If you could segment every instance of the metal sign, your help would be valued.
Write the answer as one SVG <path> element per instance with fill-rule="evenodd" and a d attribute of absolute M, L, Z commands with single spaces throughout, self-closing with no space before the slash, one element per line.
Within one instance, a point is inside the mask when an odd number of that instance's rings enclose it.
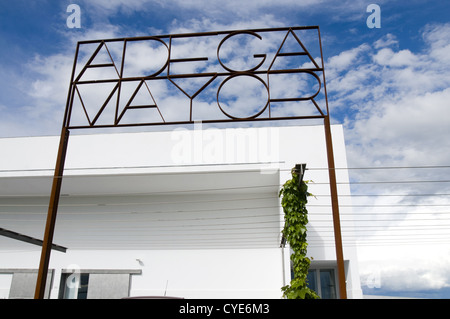
<path fill-rule="evenodd" d="M 346 298 L 345 277 L 335 171 L 322 49 L 319 26 L 208 32 L 86 41 L 82 41 L 77 44 L 64 117 L 48 212 L 36 289 L 35 298 L 43 298 L 64 169 L 64 165 L 70 130 L 96 128 L 191 124 L 200 121 L 204 123 L 227 123 L 243 121 L 266 121 L 304 119 L 323 119 L 326 141 L 340 291 L 340 298 Z"/>
<path fill-rule="evenodd" d="M 214 32 L 88 41 L 78 42 L 69 93 L 65 126 L 71 129 L 101 127 L 118 127 L 142 125 L 185 124 L 201 121 L 205 123 L 259 120 L 280 120 L 314 118 L 322 118 L 328 114 L 321 42 L 318 27 L 294 27 L 288 28 Z M 236 87 L 248 98 L 237 99 Z"/>

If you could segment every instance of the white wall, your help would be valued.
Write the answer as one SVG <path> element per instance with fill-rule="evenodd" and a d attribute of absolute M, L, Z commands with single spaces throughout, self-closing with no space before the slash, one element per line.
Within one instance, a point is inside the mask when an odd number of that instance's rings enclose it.
<path fill-rule="evenodd" d="M 309 210 L 308 255 L 318 261 L 335 261 L 335 254 L 329 192 L 326 152 L 323 126 L 242 129 L 177 130 L 169 132 L 87 135 L 70 137 L 66 166 L 66 189 L 76 192 L 97 190 L 99 194 L 90 198 L 95 202 L 105 198 L 105 190 L 118 191 L 133 193 L 145 186 L 143 193 L 155 191 L 145 181 L 146 176 L 173 176 L 177 172 L 184 172 L 239 171 L 256 170 L 259 174 L 248 175 L 244 180 L 224 179 L 220 180 L 213 174 L 207 179 L 189 177 L 185 182 L 184 188 L 202 185 L 209 187 L 244 184 L 254 182 L 271 184 L 275 177 L 276 183 L 283 184 L 290 176 L 290 170 L 297 164 L 306 163 L 308 169 L 304 179 L 311 180 L 310 191 L 318 197 L 311 199 Z M 284 258 L 277 238 L 271 248 L 247 249 L 197 249 L 193 247 L 181 250 L 148 249 L 144 250 L 98 250 L 94 247 L 87 250 L 69 250 L 67 254 L 52 252 L 51 266 L 57 271 L 51 296 L 56 298 L 61 270 L 70 265 L 77 264 L 80 268 L 127 269 L 142 269 L 142 275 L 133 275 L 131 295 L 161 295 L 168 283 L 167 295 L 181 296 L 187 298 L 280 298 L 281 287 L 289 282 L 289 255 L 286 248 Z M 0 148 L 8 155 L 0 157 L 0 210 L 2 202 L 34 193 L 37 199 L 48 196 L 59 137 L 22 138 L 0 139 Z M 356 251 L 351 235 L 351 208 L 341 208 L 341 224 L 346 230 L 344 237 L 344 259 L 349 261 L 347 265 L 347 285 L 349 297 L 360 298 L 360 290 Z M 4 245 L 0 262 L 0 268 L 38 268 L 39 250 L 32 252 L 12 252 Z M 332 126 L 336 168 L 347 167 L 342 126 Z M 41 220 L 34 228 L 25 228 L 37 235 L 42 234 L 46 208 L 42 205 Z M 55 243 L 64 244 L 65 233 L 57 225 Z M 337 170 L 338 182 L 348 182 L 348 173 L 344 170 Z M 340 184 L 338 189 L 340 195 L 350 195 L 349 184 Z M 136 190 L 121 178 L 134 177 L 143 181 L 134 183 Z M 37 188 L 32 182 L 32 176 L 42 176 Z M 270 196 L 276 201 L 279 186 L 271 190 Z M 159 188 L 170 190 L 172 184 L 157 184 Z M 352 203 L 348 197 L 342 197 L 339 202 L 346 204 Z M 78 194 L 71 200 L 78 201 L 87 199 Z M 102 179 L 110 181 L 103 186 L 95 182 Z M 281 208 L 276 208 L 272 213 L 282 215 Z M 64 224 L 64 207 L 59 221 Z M 6 197 L 13 191 L 16 197 Z M 140 265 L 136 259 L 140 259 L 144 265 Z M 186 210 L 196 207 L 187 205 Z M 239 193 L 232 196 L 246 196 Z M 63 200 L 70 202 L 70 196 Z M 31 249 L 23 244 L 26 251 Z"/>
<path fill-rule="evenodd" d="M 51 292 L 51 298 L 58 298 L 61 274 L 61 269 L 127 269 L 142 270 L 142 275 L 132 275 L 130 296 L 170 296 L 188 298 L 280 298 L 282 282 L 282 262 L 280 249 L 222 249 L 218 250 L 194 250 L 98 251 L 94 250 L 84 251 L 69 251 L 65 254 L 57 252 L 52 253 L 50 268 L 56 270 Z M 7 263 L 1 262 L 1 268 L 18 268 L 31 269 L 36 268 L 35 263 L 26 261 L 39 260 L 39 252 L 22 252 L 20 256 L 16 254 L 3 253 Z M 2 275 L 0 279 L 0 291 L 2 298 L 7 298 L 10 279 Z"/>

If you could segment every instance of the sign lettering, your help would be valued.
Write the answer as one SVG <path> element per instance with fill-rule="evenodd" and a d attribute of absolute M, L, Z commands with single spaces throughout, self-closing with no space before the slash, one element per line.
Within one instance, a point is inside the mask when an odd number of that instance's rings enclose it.
<path fill-rule="evenodd" d="M 65 123 L 68 128 L 106 127 L 193 123 L 197 121 L 207 122 L 230 122 L 235 121 L 322 118 L 328 114 L 322 53 L 318 27 L 294 27 L 289 28 L 229 31 L 86 41 L 78 43 L 68 101 Z"/>

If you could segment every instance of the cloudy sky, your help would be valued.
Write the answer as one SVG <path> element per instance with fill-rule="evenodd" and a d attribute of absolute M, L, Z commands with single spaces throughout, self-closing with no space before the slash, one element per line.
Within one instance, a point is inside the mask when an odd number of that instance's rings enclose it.
<path fill-rule="evenodd" d="M 1 0 L 0 6 L 0 137 L 47 135 L 58 134 L 62 120 L 76 43 L 85 40 L 191 32 L 313 25 L 320 25 L 330 111 L 333 122 L 344 126 L 351 180 L 358 217 L 355 224 L 365 232 L 358 232 L 361 278 L 366 292 L 418 296 L 450 297 L 446 289 L 450 288 L 450 199 L 450 160 L 450 22 L 448 16 L 450 5 L 447 1 L 414 0 L 406 1 L 257 0 L 204 1 L 200 0 L 135 0 L 9 1 Z M 80 20 L 67 20 L 74 12 L 68 9 L 69 4 L 77 4 L 80 10 Z M 167 87 L 159 87 L 152 93 L 167 94 Z M 379 17 L 371 9 L 374 3 L 381 9 Z M 140 50 L 136 50 L 135 61 L 140 61 Z M 195 49 L 186 47 L 187 53 L 196 54 Z M 148 64 L 147 71 L 157 66 Z M 206 101 L 198 107 L 208 106 Z"/>

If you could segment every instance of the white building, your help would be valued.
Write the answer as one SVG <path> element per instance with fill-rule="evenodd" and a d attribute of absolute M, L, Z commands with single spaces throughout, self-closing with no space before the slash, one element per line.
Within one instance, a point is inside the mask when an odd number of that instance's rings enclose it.
<path fill-rule="evenodd" d="M 317 196 L 309 201 L 308 256 L 313 257 L 310 282 L 325 299 L 338 297 L 338 289 L 324 130 L 322 126 L 203 129 L 198 124 L 193 130 L 181 129 L 162 132 L 120 133 L 88 135 L 71 134 L 53 243 L 68 248 L 65 253 L 53 250 L 51 255 L 47 288 L 49 298 L 119 298 L 131 296 L 170 296 L 186 298 L 282 298 L 281 287 L 290 282 L 289 247 L 280 248 L 283 213 L 278 195 L 281 185 L 291 177 L 290 171 L 296 164 L 307 163 L 306 180 L 312 180 L 309 190 Z M 0 228 L 40 239 L 43 236 L 59 137 L 0 138 Z M 0 298 L 33 298 L 42 247 L 0 235 Z M 352 237 L 350 189 L 347 171 L 340 169 L 337 173 L 339 195 L 347 195 L 340 198 L 348 298 L 362 298 L 357 264 L 356 247 Z M 336 168 L 347 168 L 343 131 L 341 126 L 333 124 L 332 129 Z"/>

